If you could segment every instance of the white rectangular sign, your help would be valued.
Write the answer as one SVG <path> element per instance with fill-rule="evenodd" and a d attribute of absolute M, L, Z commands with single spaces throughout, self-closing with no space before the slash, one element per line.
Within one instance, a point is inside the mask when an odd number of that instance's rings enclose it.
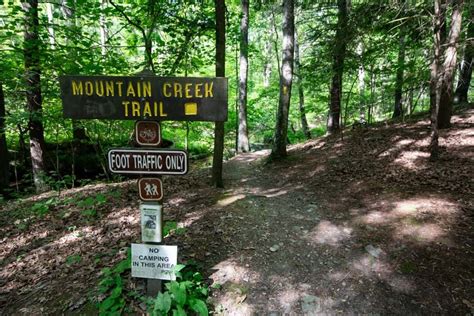
<path fill-rule="evenodd" d="M 132 258 L 132 277 L 167 280 L 175 280 L 176 278 L 174 273 L 174 269 L 177 263 L 177 253 L 178 249 L 177 246 L 142 244 L 131 244 Z"/>
<path fill-rule="evenodd" d="M 162 222 L 161 217 L 162 219 L 161 205 L 157 204 L 147 203 L 140 203 L 141 223 L 142 242 L 162 242 L 162 229 L 161 224 Z"/>

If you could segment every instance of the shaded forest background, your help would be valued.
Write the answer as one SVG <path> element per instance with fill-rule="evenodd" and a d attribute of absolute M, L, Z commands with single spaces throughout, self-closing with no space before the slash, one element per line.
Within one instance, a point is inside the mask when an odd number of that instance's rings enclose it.
<path fill-rule="evenodd" d="M 418 113 L 432 111 L 432 157 L 437 158 L 437 127 L 448 127 L 453 105 L 466 103 L 472 93 L 469 89 L 472 70 L 473 38 L 473 3 L 460 1 L 391 1 L 383 4 L 377 1 L 349 1 L 319 2 L 286 0 L 282 1 L 226 1 L 226 27 L 225 76 L 229 78 L 229 118 L 224 127 L 224 158 L 254 149 L 273 147 L 273 157 L 285 156 L 286 145 L 327 133 L 339 133 L 345 127 L 363 128 L 388 119 L 403 120 Z M 97 75 L 132 75 L 146 69 L 160 76 L 215 76 L 216 52 L 216 28 L 215 5 L 222 1 L 115 1 L 65 0 L 44 2 L 35 0 L 21 2 L 4 0 L 0 8 L 0 192 L 13 197 L 26 191 L 69 187 L 98 178 L 108 178 L 105 155 L 108 148 L 128 145 L 134 122 L 97 120 L 75 121 L 63 119 L 59 91 L 58 76 L 66 74 Z M 172 142 L 174 147 L 187 149 L 194 158 L 206 157 L 213 153 L 214 123 L 163 122 L 163 136 Z"/>

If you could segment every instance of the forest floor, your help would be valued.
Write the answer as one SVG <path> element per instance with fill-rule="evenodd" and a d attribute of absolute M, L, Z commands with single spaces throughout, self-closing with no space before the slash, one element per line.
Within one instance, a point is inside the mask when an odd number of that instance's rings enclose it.
<path fill-rule="evenodd" d="M 441 156 L 437 162 L 429 162 L 429 123 L 427 119 L 406 123 L 393 123 L 352 130 L 343 135 L 324 137 L 289 147 L 289 157 L 282 162 L 266 163 L 267 150 L 236 156 L 225 164 L 224 189 L 217 190 L 209 187 L 209 169 L 197 169 L 182 177 L 166 177 L 164 181 L 165 201 L 165 220 L 176 220 L 182 228 L 181 234 L 173 233 L 164 240 L 166 244 L 179 245 L 179 262 L 197 261 L 209 282 L 222 285 L 213 290 L 211 300 L 216 312 L 224 315 L 349 313 L 354 314 L 474 314 L 474 109 L 467 109 L 453 117 L 453 127 L 440 132 Z M 126 246 L 140 240 L 138 203 L 135 180 L 120 183 L 91 185 L 62 192 L 45 194 L 4 205 L 0 215 L 0 287 L 0 314 L 30 314 L 87 313 L 102 269 L 124 258 Z M 31 215 L 32 211 L 44 214 L 40 217 Z"/>

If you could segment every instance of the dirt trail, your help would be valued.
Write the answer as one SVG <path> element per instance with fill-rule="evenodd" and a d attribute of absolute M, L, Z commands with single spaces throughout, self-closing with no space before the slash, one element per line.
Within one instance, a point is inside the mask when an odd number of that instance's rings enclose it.
<path fill-rule="evenodd" d="M 211 279 L 223 287 L 213 295 L 216 311 L 226 315 L 328 313 L 462 314 L 474 311 L 474 271 L 473 234 L 474 114 L 472 110 L 454 119 L 454 128 L 442 132 L 443 155 L 440 161 L 431 164 L 427 149 L 429 130 L 428 121 L 355 131 L 344 138 L 325 138 L 292 147 L 288 159 L 279 163 L 265 165 L 266 151 L 239 155 L 226 164 L 224 177 L 226 188 L 220 195 L 206 190 L 196 193 L 204 209 L 186 214 L 191 220 L 182 222 L 189 227 L 186 239 L 189 244 L 183 259 L 196 258 L 207 268 Z M 185 202 L 180 207 L 193 207 Z"/>
<path fill-rule="evenodd" d="M 172 235 L 165 239 L 166 244 L 179 245 L 179 262 L 197 262 L 204 273 L 218 288 L 213 291 L 212 302 L 217 313 L 222 315 L 350 313 L 421 314 L 459 314 L 474 313 L 474 178 L 474 110 L 468 110 L 453 118 L 453 128 L 441 132 L 442 157 L 436 164 L 428 161 L 429 122 L 423 121 L 356 130 L 341 137 L 326 137 L 291 147 L 286 161 L 265 164 L 267 150 L 237 156 L 225 164 L 224 189 L 217 190 L 209 186 L 209 169 L 195 170 L 185 177 L 168 177 L 164 179 L 165 201 L 165 220 L 176 220 L 185 233 Z M 26 226 L 25 216 L 15 210 L 29 208 L 35 201 L 49 199 L 48 194 L 8 205 L 0 214 L 1 225 L 0 304 L 2 314 L 36 314 L 83 313 L 103 267 L 111 266 L 124 257 L 123 249 L 133 242 L 139 242 L 137 195 L 135 180 L 124 183 L 88 186 L 64 192 L 57 207 L 53 205 L 44 217 Z M 92 219 L 77 202 L 103 193 L 107 202 L 95 206 L 97 213 Z M 74 198 L 76 202 L 64 203 L 69 198 Z"/>

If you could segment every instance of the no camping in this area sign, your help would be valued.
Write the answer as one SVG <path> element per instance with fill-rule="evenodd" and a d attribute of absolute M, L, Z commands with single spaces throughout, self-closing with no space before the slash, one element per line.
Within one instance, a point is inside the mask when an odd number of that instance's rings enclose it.
<path fill-rule="evenodd" d="M 177 246 L 154 245 L 150 244 L 131 244 L 132 260 L 132 277 L 167 280 L 176 280 L 174 269 L 177 263 Z"/>

